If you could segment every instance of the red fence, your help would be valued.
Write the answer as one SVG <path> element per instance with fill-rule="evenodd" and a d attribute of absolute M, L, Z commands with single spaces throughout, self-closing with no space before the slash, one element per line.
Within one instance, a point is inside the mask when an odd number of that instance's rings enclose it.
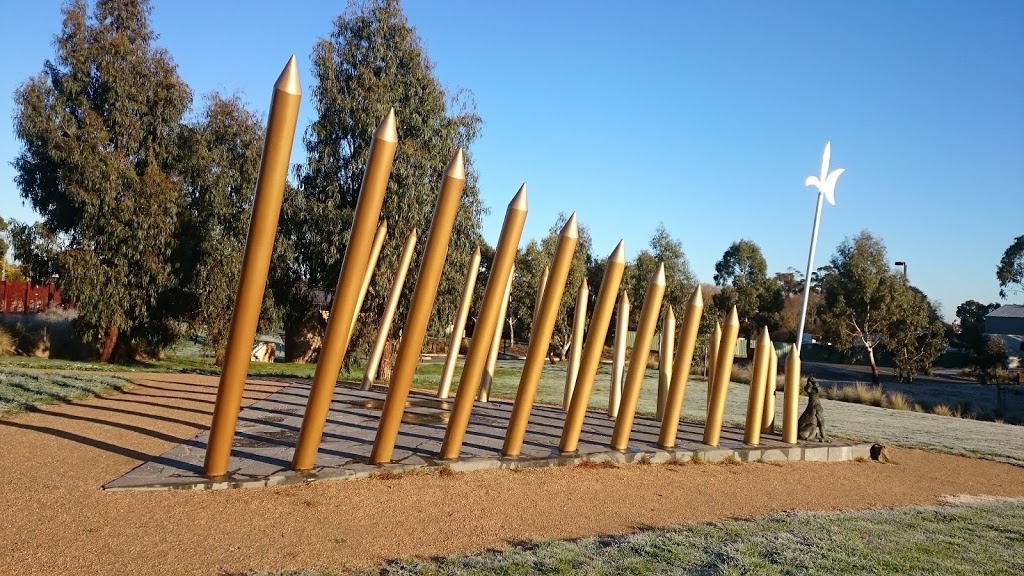
<path fill-rule="evenodd" d="M 52 306 L 62 306 L 60 293 L 52 282 L 42 285 L 32 286 L 30 282 L 18 281 L 0 281 L 0 313 L 13 313 L 40 312 Z M 69 307 L 66 302 L 64 307 Z"/>

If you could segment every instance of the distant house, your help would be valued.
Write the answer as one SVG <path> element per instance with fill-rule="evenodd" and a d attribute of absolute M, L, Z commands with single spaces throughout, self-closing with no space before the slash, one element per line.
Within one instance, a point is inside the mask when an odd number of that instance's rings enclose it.
<path fill-rule="evenodd" d="M 1004 305 L 990 312 L 985 318 L 985 334 L 1003 334 L 1024 335 L 1024 305 Z"/>
<path fill-rule="evenodd" d="M 1021 345 L 1024 340 L 1024 305 L 1005 305 L 989 313 L 985 318 L 985 333 L 1002 339 L 1006 344 L 1009 352 L 1011 368 L 1019 366 L 1022 354 Z"/>

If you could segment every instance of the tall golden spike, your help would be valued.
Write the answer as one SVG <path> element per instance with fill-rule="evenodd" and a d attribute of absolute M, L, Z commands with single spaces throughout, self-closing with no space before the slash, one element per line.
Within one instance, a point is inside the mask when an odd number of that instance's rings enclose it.
<path fill-rule="evenodd" d="M 381 250 L 388 231 L 388 223 L 384 219 L 377 228 L 371 247 L 371 251 L 364 275 L 357 298 L 356 307 L 352 317 L 350 331 L 354 334 L 355 328 L 362 305 L 372 279 Z"/>
<path fill-rule="evenodd" d="M 513 266 L 506 287 L 494 333 L 492 337 L 486 364 L 482 375 L 477 400 L 485 403 L 489 401 L 489 393 L 495 377 L 497 360 L 502 338 L 503 329 L 507 315 L 508 308 L 510 303 L 510 297 L 511 289 L 515 272 L 515 267 Z"/>
<path fill-rule="evenodd" d="M 798 350 L 794 344 L 787 359 L 784 384 L 783 429 L 783 441 L 790 444 L 796 444 L 798 440 L 798 414 L 801 373 L 801 362 Z"/>
<path fill-rule="evenodd" d="M 713 389 L 715 380 L 714 375 L 722 333 L 721 323 L 716 321 L 714 329 L 710 338 L 709 345 L 706 370 L 707 376 L 707 382 L 706 407 L 708 414 L 710 414 L 711 402 L 713 395 Z"/>
<path fill-rule="evenodd" d="M 615 419 L 619 413 L 624 375 L 625 359 L 629 326 L 630 308 L 630 302 L 627 294 L 623 292 L 620 299 L 616 322 L 616 330 L 614 335 L 612 364 L 611 371 L 611 383 L 609 393 L 608 416 Z"/>
<path fill-rule="evenodd" d="M 614 427 L 610 446 L 614 450 L 623 451 L 627 449 L 629 440 L 643 381 L 645 376 L 655 329 L 656 329 L 666 283 L 664 264 L 660 263 L 656 272 L 650 280 L 641 310 L 640 317 L 628 370 L 623 387 L 621 403 Z"/>
<path fill-rule="evenodd" d="M 414 228 L 408 235 L 400 257 L 397 271 L 385 307 L 385 313 L 381 320 L 379 329 L 370 356 L 368 360 L 360 390 L 365 391 L 370 390 L 377 376 L 379 365 L 399 301 L 407 273 L 414 251 L 417 238 L 417 233 Z"/>
<path fill-rule="evenodd" d="M 718 446 L 724 418 L 724 412 L 735 354 L 735 349 L 738 335 L 739 325 L 737 309 L 733 306 L 722 329 L 722 335 L 716 360 L 715 377 L 710 409 L 703 436 L 703 443 L 712 446 Z"/>
<path fill-rule="evenodd" d="M 615 302 L 625 265 L 624 241 L 621 240 L 607 259 L 604 273 L 591 319 L 587 339 L 583 349 L 580 366 L 567 415 L 563 427 L 560 443 L 560 452 L 565 453 L 576 452 L 580 434 L 592 392 L 593 384 L 600 363 Z"/>
<path fill-rule="evenodd" d="M 351 319 L 357 304 L 358 292 L 368 261 L 398 142 L 396 120 L 392 108 L 375 131 L 353 219 L 353 225 L 338 281 L 297 444 L 291 467 L 296 471 L 309 470 L 314 466 L 340 369 L 352 337 Z"/>
<path fill-rule="evenodd" d="M 220 477 L 226 474 L 251 356 L 251 350 L 256 334 L 285 187 L 301 98 L 301 89 L 296 60 L 294 54 L 289 60 L 274 86 L 267 126 L 241 274 L 230 326 L 225 358 L 215 403 L 207 452 L 205 456 L 204 471 L 207 476 Z"/>
<path fill-rule="evenodd" d="M 764 405 L 765 391 L 770 363 L 769 354 L 771 354 L 771 341 L 767 326 L 763 330 L 756 344 L 753 371 L 749 389 L 744 442 L 750 445 L 758 445 L 760 440 L 761 427 Z"/>
<path fill-rule="evenodd" d="M 579 236 L 576 214 L 574 212 L 563 227 L 557 241 L 551 270 L 543 292 L 542 302 L 533 327 L 521 377 L 504 442 L 502 453 L 505 457 L 519 457 L 539 379 L 541 375 L 571 264 Z"/>
<path fill-rule="evenodd" d="M 577 292 L 576 306 L 571 336 L 570 355 L 568 362 L 563 397 L 563 410 L 568 410 L 577 380 L 581 356 L 589 296 L 589 285 L 584 277 Z"/>
<path fill-rule="evenodd" d="M 762 418 L 762 433 L 773 433 L 775 420 L 776 408 L 777 375 L 778 371 L 778 355 L 773 344 L 770 349 L 769 362 L 765 395 L 764 412 Z"/>
<path fill-rule="evenodd" d="M 398 347 L 396 363 L 388 390 L 370 459 L 371 463 L 378 464 L 390 462 L 409 392 L 422 349 L 423 342 L 446 258 L 454 224 L 466 180 L 464 156 L 463 150 L 459 147 L 444 172 L 441 189 L 437 200 L 408 314 L 403 327 L 403 335 Z"/>
<path fill-rule="evenodd" d="M 448 351 L 442 373 L 437 396 L 441 399 L 447 399 L 449 395 L 451 382 L 455 369 L 468 315 L 472 301 L 476 280 L 480 268 L 481 252 L 478 245 L 471 257 L 461 299 L 449 343 Z"/>
<path fill-rule="evenodd" d="M 682 323 L 679 345 L 674 362 L 671 383 L 659 437 L 659 447 L 669 450 L 675 446 L 679 422 L 683 408 L 686 388 L 690 374 L 703 308 L 703 299 L 699 284 L 694 290 L 687 304 L 687 308 Z"/>
<path fill-rule="evenodd" d="M 662 334 L 659 349 L 659 379 L 657 393 L 656 420 L 663 421 L 666 403 L 668 398 L 672 375 L 672 363 L 674 355 L 675 339 L 675 329 L 676 321 L 672 307 L 668 306 L 662 322 Z"/>
<path fill-rule="evenodd" d="M 468 425 L 474 401 L 492 341 L 484 335 L 493 335 L 502 304 L 502 300 L 516 256 L 528 209 L 527 203 L 526 184 L 523 184 L 508 206 L 492 264 L 481 307 L 473 333 L 482 337 L 473 337 L 460 379 L 455 401 L 443 441 L 440 456 L 444 459 L 458 459 Z"/>

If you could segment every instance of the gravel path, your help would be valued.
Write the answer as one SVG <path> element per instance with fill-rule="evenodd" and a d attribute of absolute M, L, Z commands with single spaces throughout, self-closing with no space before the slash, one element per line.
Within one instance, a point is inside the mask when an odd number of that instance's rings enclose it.
<path fill-rule="evenodd" d="M 894 465 L 871 462 L 661 466 L 632 465 L 615 469 L 552 468 L 520 472 L 486 471 L 452 476 L 419 475 L 393 480 L 322 482 L 280 489 L 104 493 L 99 486 L 193 435 L 209 423 L 217 380 L 203 375 L 132 375 L 138 384 L 127 392 L 0 419 L 0 468 L 4 470 L 0 502 L 0 573 L 25 575 L 82 574 L 97 575 L 232 574 L 251 569 L 268 570 L 334 568 L 374 564 L 388 558 L 455 554 L 508 546 L 512 542 L 628 533 L 641 528 L 757 516 L 791 510 L 859 509 L 940 503 L 942 495 L 970 494 L 1024 497 L 1024 467 L 907 449 L 893 449 Z M 247 388 L 246 404 L 278 389 L 279 384 L 253 380 Z"/>

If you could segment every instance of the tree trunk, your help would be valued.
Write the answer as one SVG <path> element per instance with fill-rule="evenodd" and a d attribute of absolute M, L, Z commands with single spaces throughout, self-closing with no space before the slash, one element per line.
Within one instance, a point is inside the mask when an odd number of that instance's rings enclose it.
<path fill-rule="evenodd" d="M 323 327 L 312 315 L 307 315 L 300 320 L 285 321 L 285 362 L 306 363 L 315 361 L 319 354 L 322 343 Z"/>
<path fill-rule="evenodd" d="M 873 347 L 868 347 L 867 350 L 872 372 L 872 384 L 875 386 L 880 386 L 879 371 L 875 359 L 873 351 Z"/>
<path fill-rule="evenodd" d="M 223 366 L 226 356 L 226 347 L 217 347 L 215 354 L 215 365 L 219 367 Z"/>
<path fill-rule="evenodd" d="M 385 343 L 379 366 L 378 375 L 378 380 L 390 383 L 393 374 L 394 362 L 394 357 L 396 350 L 396 340 L 388 338 Z"/>
<path fill-rule="evenodd" d="M 112 325 L 107 328 L 103 337 L 100 357 L 99 361 L 102 363 L 109 363 L 113 354 L 118 341 L 119 331 L 118 327 Z"/>

